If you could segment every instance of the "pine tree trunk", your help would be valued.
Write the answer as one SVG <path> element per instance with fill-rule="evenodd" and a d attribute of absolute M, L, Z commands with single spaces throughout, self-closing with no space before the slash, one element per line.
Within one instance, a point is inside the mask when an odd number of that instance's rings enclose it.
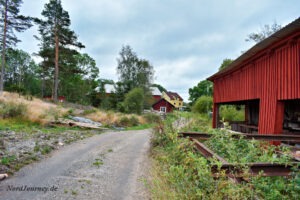
<path fill-rule="evenodd" d="M 4 25 L 3 34 L 3 38 L 2 45 L 3 43 L 2 52 L 2 61 L 1 68 L 0 85 L 0 95 L 4 94 L 3 93 L 4 87 L 4 82 L 5 68 L 6 62 L 5 58 L 6 46 L 6 42 L 7 26 L 7 0 L 5 1 L 4 20 Z"/>
<path fill-rule="evenodd" d="M 55 39 L 55 66 L 54 83 L 54 97 L 53 97 L 55 102 L 59 101 L 58 100 L 58 82 L 59 78 L 58 80 L 59 74 L 59 62 L 58 64 L 59 60 L 59 39 L 57 34 L 56 32 Z"/>

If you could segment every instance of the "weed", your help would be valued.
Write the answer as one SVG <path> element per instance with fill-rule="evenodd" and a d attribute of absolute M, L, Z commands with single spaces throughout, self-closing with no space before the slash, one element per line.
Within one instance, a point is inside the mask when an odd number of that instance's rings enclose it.
<path fill-rule="evenodd" d="M 98 158 L 96 158 L 94 163 L 92 164 L 95 166 L 99 168 L 100 166 L 104 164 L 102 160 Z"/>
<path fill-rule="evenodd" d="M 73 190 L 71 192 L 72 195 L 77 195 L 79 193 L 77 191 Z"/>
<path fill-rule="evenodd" d="M 142 116 L 146 119 L 147 123 L 151 123 L 149 124 L 156 123 L 160 123 L 161 121 L 161 117 L 159 115 L 151 113 L 148 113 Z"/>
<path fill-rule="evenodd" d="M 108 149 L 107 152 L 109 152 L 109 153 L 114 151 L 112 150 L 114 149 Z"/>
<path fill-rule="evenodd" d="M 44 155 L 49 154 L 52 150 L 53 149 L 49 146 L 44 146 L 41 150 L 41 154 Z"/>
<path fill-rule="evenodd" d="M 119 125 L 125 127 L 129 126 L 130 122 L 129 118 L 126 116 L 122 116 L 124 117 L 121 117 L 119 121 Z"/>
<path fill-rule="evenodd" d="M 10 156 L 9 156 L 1 158 L 1 164 L 4 165 L 9 165 L 14 161 L 16 160 L 16 156 L 14 155 Z"/>

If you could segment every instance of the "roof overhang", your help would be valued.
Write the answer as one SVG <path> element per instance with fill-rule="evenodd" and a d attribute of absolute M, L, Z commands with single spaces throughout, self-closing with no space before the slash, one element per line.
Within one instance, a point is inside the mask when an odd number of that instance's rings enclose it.
<path fill-rule="evenodd" d="M 283 39 L 296 33 L 299 33 L 300 29 L 300 16 L 299 18 L 289 24 L 280 30 L 270 36 L 262 41 L 258 43 L 251 48 L 235 60 L 229 65 L 224 69 L 207 78 L 207 80 L 213 81 L 216 79 L 226 75 L 233 72 L 240 68 L 250 60 L 256 55 L 274 44 L 279 42 Z"/>

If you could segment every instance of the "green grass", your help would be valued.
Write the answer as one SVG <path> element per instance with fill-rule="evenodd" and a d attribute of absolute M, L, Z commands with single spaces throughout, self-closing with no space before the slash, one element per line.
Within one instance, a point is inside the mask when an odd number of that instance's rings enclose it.
<path fill-rule="evenodd" d="M 73 127 L 53 126 L 45 126 L 41 125 L 38 123 L 32 122 L 28 120 L 20 118 L 12 118 L 8 119 L 1 119 L 0 122 L 0 131 L 4 131 L 8 130 L 12 131 L 19 132 L 33 133 L 37 131 L 41 131 L 45 133 L 58 133 L 63 132 L 69 130 L 82 130 L 81 128 L 77 127 Z"/>
<path fill-rule="evenodd" d="M 98 168 L 102 165 L 104 164 L 102 160 L 102 159 L 97 158 L 96 160 L 95 158 L 95 162 L 92 164 Z"/>
<path fill-rule="evenodd" d="M 8 119 L 1 119 L 0 122 L 0 130 L 4 131 L 6 130 L 17 131 L 30 131 L 30 133 L 32 129 L 36 129 L 41 127 L 38 123 L 34 123 L 28 120 L 27 120 L 20 118 L 10 118 Z"/>
<path fill-rule="evenodd" d="M 141 124 L 141 125 L 130 127 L 128 127 L 124 130 L 141 130 L 153 128 L 155 125 L 156 124 Z"/>

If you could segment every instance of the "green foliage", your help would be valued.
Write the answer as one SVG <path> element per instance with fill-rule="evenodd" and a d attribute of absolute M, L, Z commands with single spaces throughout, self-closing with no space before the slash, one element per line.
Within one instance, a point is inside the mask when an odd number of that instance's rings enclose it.
<path fill-rule="evenodd" d="M 161 117 L 159 115 L 151 113 L 146 113 L 148 114 L 144 114 L 143 117 L 146 119 L 147 123 L 153 124 L 154 123 L 160 123 L 161 121 Z"/>
<path fill-rule="evenodd" d="M 194 150 L 193 145 L 188 139 L 178 138 L 177 131 L 172 125 L 174 120 L 167 120 L 155 128 L 151 141 L 152 147 L 152 152 L 155 162 L 154 169 L 152 172 L 153 179 L 150 184 L 153 199 L 249 199 L 298 199 L 300 190 L 299 179 L 299 170 L 295 168 L 295 172 L 290 178 L 282 177 L 249 177 L 246 172 L 247 183 L 236 184 L 225 176 L 224 172 L 220 171 L 218 179 L 214 178 L 211 173 L 211 165 L 220 163 L 214 159 L 207 160 Z M 230 162 L 239 163 L 240 168 L 248 172 L 245 163 L 252 162 L 265 162 L 288 163 L 290 160 L 287 149 L 280 147 L 281 151 L 285 152 L 284 156 L 280 157 L 274 154 L 275 147 L 268 144 L 257 141 L 249 141 L 242 138 L 234 139 L 227 131 L 214 130 L 208 129 L 209 125 L 204 123 L 200 124 L 198 122 L 204 119 L 200 115 L 194 124 L 188 123 L 190 127 L 193 126 L 206 126 L 206 130 L 214 136 L 205 142 L 207 146 Z"/>
<path fill-rule="evenodd" d="M 16 160 L 16 156 L 14 154 L 13 156 L 9 156 L 3 157 L 1 158 L 1 162 L 0 163 L 3 165 L 9 165 L 14 161 Z"/>
<path fill-rule="evenodd" d="M 97 158 L 96 158 L 94 163 L 93 161 L 93 165 L 97 167 L 98 168 L 102 165 L 104 164 L 102 159 Z"/>
<path fill-rule="evenodd" d="M 219 71 L 223 70 L 224 69 L 234 61 L 234 60 L 226 58 L 225 58 L 222 63 L 220 67 L 219 66 Z"/>
<path fill-rule="evenodd" d="M 92 109 L 88 109 L 84 110 L 82 114 L 85 115 L 86 115 L 97 112 L 97 109 L 93 108 Z"/>
<path fill-rule="evenodd" d="M 40 94 L 40 81 L 38 75 L 39 68 L 31 57 L 28 53 L 22 50 L 14 49 L 7 49 L 7 59 L 6 64 L 7 66 L 5 72 L 6 79 L 5 80 L 5 88 L 7 91 L 16 92 L 24 95 L 28 94 L 32 95 L 36 95 Z"/>
<path fill-rule="evenodd" d="M 242 108 L 232 105 L 222 105 L 220 108 L 220 116 L 222 120 L 227 121 L 244 121 L 245 119 L 245 110 L 243 106 Z"/>
<path fill-rule="evenodd" d="M 49 154 L 52 150 L 53 149 L 49 146 L 45 145 L 46 146 L 43 146 L 41 150 L 41 154 L 44 155 Z"/>
<path fill-rule="evenodd" d="M 269 144 L 269 143 L 256 140 L 247 140 L 242 138 L 244 137 L 236 138 L 232 137 L 232 133 L 228 133 L 227 131 L 214 130 L 210 132 L 214 135 L 210 139 L 204 142 L 207 146 L 230 163 L 237 163 L 242 164 L 254 162 L 263 162 L 282 163 L 286 163 L 292 161 L 288 155 L 290 151 L 285 147 L 277 147 Z M 285 153 L 283 156 L 278 156 L 275 152 L 275 150 L 278 150 Z"/>
<path fill-rule="evenodd" d="M 120 52 L 120 58 L 117 59 L 118 63 L 117 69 L 117 73 L 119 76 L 119 81 L 123 83 L 124 85 L 125 93 L 126 93 L 135 88 L 142 88 L 145 92 L 150 90 L 149 89 L 150 85 L 151 86 L 153 80 L 154 72 L 153 66 L 150 65 L 149 61 L 148 61 L 144 59 L 139 59 L 137 55 L 128 44 L 127 46 L 123 46 Z"/>
<path fill-rule="evenodd" d="M 25 104 L 21 104 L 21 103 L 18 104 L 11 102 L 7 103 L 0 103 L 0 116 L 3 118 L 10 118 L 23 117 L 25 114 L 27 110 L 27 106 Z"/>
<path fill-rule="evenodd" d="M 128 113 L 132 113 L 141 114 L 143 110 L 144 100 L 144 93 L 142 89 L 140 88 L 135 88 L 128 93 L 125 96 L 124 105 L 123 103 L 126 112 Z"/>
<path fill-rule="evenodd" d="M 129 117 L 125 116 L 122 116 L 119 121 L 118 124 L 119 125 L 123 127 L 130 127 L 139 125 L 139 122 L 137 117 L 133 116 Z"/>
<path fill-rule="evenodd" d="M 31 27 L 32 25 L 31 20 L 32 22 L 32 18 L 24 16 L 19 14 L 21 4 L 23 3 L 22 0 L 0 0 L 0 16 L 1 14 L 0 23 L 0 28 L 1 32 L 0 34 L 1 48 L 0 46 L 1 52 L 1 63 L 0 86 L 0 92 L 2 92 L 4 87 L 4 82 L 6 63 L 7 49 L 9 49 L 16 45 L 20 41 L 17 37 L 15 33 L 18 32 L 22 32 Z"/>
<path fill-rule="evenodd" d="M 193 112 L 198 113 L 207 113 L 212 110 L 212 106 L 213 100 L 211 96 L 201 96 L 200 99 L 199 97 L 193 106 L 192 109 Z"/>
<path fill-rule="evenodd" d="M 63 9 L 62 5 L 60 0 L 51 0 L 45 4 L 44 9 L 41 14 L 45 19 L 36 19 L 35 21 L 39 26 L 38 32 L 39 30 L 40 37 L 35 38 L 41 41 L 39 55 L 43 58 L 41 75 L 45 81 L 45 77 L 53 76 L 54 84 L 49 87 L 53 87 L 53 97 L 56 102 L 58 97 L 59 82 L 65 81 L 65 77 L 61 78 L 61 73 L 66 75 L 67 73 L 70 80 L 74 76 L 74 79 L 78 81 L 78 79 L 75 75 L 82 73 L 82 69 L 78 69 L 77 63 L 85 65 L 94 65 L 93 61 L 83 55 L 81 55 L 79 59 L 76 55 L 80 54 L 73 48 L 70 48 L 71 46 L 80 48 L 84 48 L 83 44 L 77 41 L 77 36 L 74 31 L 70 30 L 71 21 L 68 12 Z M 80 87 L 88 85 L 83 85 L 81 81 L 77 82 L 78 90 L 83 89 Z M 92 74 L 96 68 L 91 69 Z M 53 71 L 53 66 L 55 67 Z"/>
<path fill-rule="evenodd" d="M 204 81 L 200 81 L 197 85 L 192 88 L 189 89 L 189 95 L 190 95 L 189 99 L 194 105 L 194 103 L 199 97 L 204 96 L 212 96 L 213 88 L 213 83 L 207 80 L 202 80 Z"/>

